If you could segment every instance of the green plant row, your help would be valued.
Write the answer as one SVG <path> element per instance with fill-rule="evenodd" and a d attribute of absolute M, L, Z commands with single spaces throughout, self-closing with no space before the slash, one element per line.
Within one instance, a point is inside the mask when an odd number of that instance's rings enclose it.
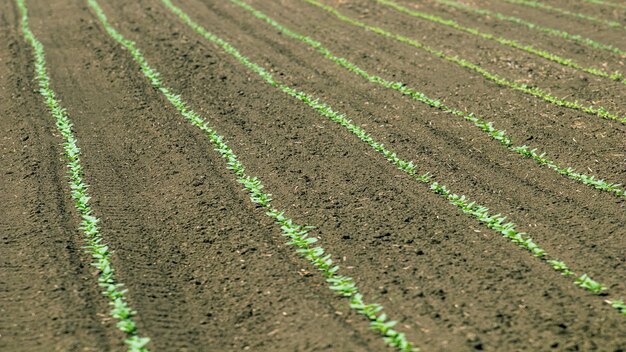
<path fill-rule="evenodd" d="M 596 23 L 605 25 L 614 28 L 619 28 L 626 29 L 622 24 L 616 21 L 608 20 L 585 14 L 572 12 L 561 8 L 549 5 L 539 1 L 525 0 L 504 0 L 507 2 L 514 4 L 527 6 L 528 7 L 541 9 L 567 16 L 574 17 Z"/>
<path fill-rule="evenodd" d="M 547 262 L 556 270 L 568 276 L 574 274 L 562 261 L 549 260 L 546 252 L 542 249 L 525 233 L 516 230 L 516 225 L 511 222 L 506 222 L 506 218 L 500 214 L 491 214 L 487 208 L 469 200 L 465 196 L 456 194 L 450 191 L 443 185 L 433 180 L 429 173 L 419 175 L 413 162 L 401 159 L 396 153 L 388 149 L 382 144 L 374 140 L 365 130 L 354 124 L 343 114 L 336 112 L 329 106 L 310 95 L 292 88 L 275 80 L 272 74 L 242 54 L 235 48 L 227 42 L 211 33 L 195 22 L 185 13 L 168 0 L 162 0 L 168 8 L 180 17 L 183 21 L 204 38 L 217 45 L 253 72 L 259 75 L 265 82 L 287 94 L 301 101 L 318 112 L 319 114 L 344 127 L 383 156 L 387 160 L 416 180 L 428 185 L 431 191 L 444 197 L 452 204 L 457 206 L 463 212 L 477 219 L 487 227 L 499 233 L 530 252 L 535 256 Z M 574 283 L 598 295 L 607 289 L 604 286 L 583 274 Z"/>
<path fill-rule="evenodd" d="M 391 0 L 374 0 L 380 3 L 386 5 L 398 11 L 408 15 L 436 23 L 477 36 L 484 39 L 494 41 L 500 44 L 530 53 L 559 64 L 568 67 L 600 77 L 607 78 L 620 83 L 626 84 L 626 80 L 623 74 L 619 72 L 610 73 L 598 68 L 582 66 L 572 59 L 562 57 L 544 50 L 536 48 L 530 45 L 523 44 L 518 41 L 483 32 L 475 28 L 466 27 L 453 20 L 447 19 L 441 17 L 407 8 Z"/>
<path fill-rule="evenodd" d="M 254 8 L 241 0 L 229 0 L 248 11 L 255 17 L 264 21 L 287 36 L 298 40 L 317 50 L 323 56 L 351 72 L 356 74 L 369 81 L 399 92 L 427 105 L 457 116 L 461 117 L 470 122 L 508 149 L 528 158 L 535 160 L 538 164 L 543 165 L 559 173 L 579 182 L 613 194 L 619 197 L 626 197 L 626 191 L 617 184 L 607 182 L 601 179 L 597 179 L 593 176 L 577 173 L 574 169 L 569 167 L 565 168 L 546 158 L 545 154 L 541 154 L 525 145 L 515 146 L 504 130 L 496 129 L 491 122 L 486 121 L 472 114 L 449 107 L 438 100 L 433 99 L 420 92 L 401 83 L 388 80 L 379 76 L 370 74 L 345 58 L 336 56 L 320 42 L 292 30 L 277 22 L 264 13 Z"/>
<path fill-rule="evenodd" d="M 307 260 L 323 274 L 331 290 L 344 297 L 348 298 L 352 309 L 369 319 L 371 328 L 379 333 L 387 343 L 400 351 L 418 351 L 406 338 L 405 334 L 398 331 L 393 328 L 397 322 L 388 319 L 381 305 L 376 303 L 366 303 L 353 278 L 338 273 L 340 267 L 334 264 L 331 254 L 327 253 L 321 246 L 315 245 L 319 240 L 308 232 L 314 227 L 298 225 L 285 215 L 284 211 L 278 210 L 271 205 L 271 194 L 265 192 L 259 179 L 246 174 L 245 168 L 231 148 L 224 142 L 224 138 L 211 128 L 203 118 L 189 107 L 180 96 L 171 89 L 164 86 L 157 71 L 151 68 L 134 42 L 124 38 L 117 30 L 112 27 L 96 0 L 88 0 L 89 4 L 110 36 L 125 47 L 131 54 L 153 86 L 159 90 L 186 120 L 203 131 L 207 136 L 213 145 L 215 150 L 226 160 L 227 168 L 233 171 L 239 183 L 243 184 L 244 188 L 252 202 L 265 210 L 265 214 L 273 219 L 275 223 L 280 226 L 283 235 L 289 239 L 288 244 L 296 248 L 296 252 Z M 182 16 L 186 16 L 172 4 L 168 0 L 163 0 L 165 4 Z M 220 39 L 215 37 L 215 41 L 226 47 L 234 49 Z"/>
<path fill-rule="evenodd" d="M 316 0 L 302 0 L 321 8 L 337 17 L 340 20 L 347 23 L 370 31 L 383 36 L 425 51 L 431 54 L 477 73 L 499 85 L 513 89 L 542 99 L 555 105 L 565 107 L 598 116 L 605 119 L 618 121 L 626 125 L 626 116 L 620 116 L 614 113 L 609 112 L 603 107 L 586 106 L 576 101 L 571 101 L 558 98 L 537 87 L 531 87 L 527 85 L 511 81 L 488 71 L 481 67 L 457 56 L 450 56 L 440 51 L 425 45 L 417 41 L 404 36 L 387 31 L 379 27 L 369 25 L 343 14 L 333 7 L 323 4 Z"/>
<path fill-rule="evenodd" d="M 571 34 L 565 31 L 539 25 L 525 20 L 518 17 L 510 16 L 497 12 L 492 11 L 487 9 L 477 8 L 470 6 L 454 0 L 435 0 L 439 3 L 452 7 L 477 14 L 494 18 L 516 24 L 554 36 L 569 40 L 597 49 L 605 50 L 621 56 L 626 56 L 626 51 L 620 49 L 610 44 L 604 44 L 577 34 Z"/>
<path fill-rule="evenodd" d="M 619 8 L 624 9 L 626 9 L 626 4 L 613 3 L 608 1 L 598 0 L 582 0 L 585 2 L 593 4 L 605 5 L 606 6 Z"/>
<path fill-rule="evenodd" d="M 123 285 L 116 280 L 115 273 L 111 261 L 111 253 L 108 246 L 104 244 L 98 225 L 99 219 L 95 216 L 89 202 L 90 198 L 87 191 L 88 187 L 83 181 L 83 168 L 80 161 L 81 153 L 72 130 L 73 126 L 66 110 L 60 104 L 50 84 L 43 44 L 38 40 L 30 29 L 27 8 L 24 0 L 15 0 L 21 14 L 21 26 L 24 37 L 33 50 L 35 74 L 39 87 L 39 92 L 44 98 L 45 104 L 55 120 L 57 128 L 64 140 L 63 146 L 64 154 L 67 163 L 70 192 L 76 209 L 81 219 L 79 228 L 83 231 L 85 244 L 84 248 L 94 261 L 90 264 L 99 270 L 98 283 L 103 289 L 102 294 L 107 297 L 112 308 L 109 314 L 117 321 L 117 328 L 127 335 L 125 342 L 130 352 L 147 352 L 146 344 L 149 342 L 149 338 L 139 336 L 133 317 L 136 313 L 129 306 L 125 296 L 127 290 L 123 289 Z"/>

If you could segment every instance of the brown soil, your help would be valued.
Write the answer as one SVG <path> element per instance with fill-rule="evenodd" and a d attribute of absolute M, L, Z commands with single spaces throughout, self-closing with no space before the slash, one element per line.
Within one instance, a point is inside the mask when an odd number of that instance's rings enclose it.
<path fill-rule="evenodd" d="M 139 47 L 167 84 L 179 92 L 228 142 L 252 175 L 260 177 L 276 205 L 299 223 L 316 226 L 322 245 L 341 262 L 342 270 L 354 278 L 367 300 L 381 303 L 408 338 L 425 351 L 626 351 L 624 319 L 603 300 L 626 298 L 626 202 L 570 180 L 502 148 L 466 122 L 369 83 L 326 60 L 300 42 L 289 39 L 229 2 L 201 0 L 175 2 L 196 20 L 272 72 L 281 80 L 327 101 L 404 158 L 414 160 L 422 172 L 429 171 L 449 187 L 507 216 L 552 255 L 609 286 L 609 297 L 596 297 L 578 288 L 550 268 L 406 176 L 341 127 L 265 83 L 232 58 L 185 26 L 158 1 L 114 1 L 101 3 L 113 24 Z M 113 250 L 118 277 L 125 285 L 142 334 L 150 337 L 153 351 L 381 351 L 385 345 L 305 261 L 298 257 L 263 212 L 254 207 L 203 134 L 187 123 L 147 82 L 127 52 L 111 40 L 82 0 L 28 0 L 32 29 L 45 46 L 53 87 L 73 120 L 96 213 L 102 220 L 102 234 Z M 65 182 L 58 134 L 36 91 L 30 50 L 22 38 L 15 4 L 0 4 L 0 123 L 2 127 L 0 201 L 0 350 L 119 351 L 123 337 L 115 328 L 86 257 Z M 258 0 L 248 2 L 291 28 L 323 42 L 332 51 L 381 76 L 400 81 L 457 108 L 475 112 L 507 130 L 516 141 L 539 147 L 556 161 L 626 184 L 626 126 L 563 108 L 499 87 L 468 71 L 417 50 L 340 22 L 320 9 L 297 0 L 271 2 Z M 350 15 L 467 58 L 511 79 L 528 80 L 559 95 L 595 102 L 624 113 L 625 86 L 557 66 L 546 61 L 407 16 L 363 0 L 327 1 Z M 504 31 L 591 65 L 602 59 L 619 68 L 621 59 L 521 29 Z M 419 8 L 498 34 L 503 26 L 429 3 Z M 554 27 L 585 29 L 589 25 L 515 6 L 514 14 L 548 22 Z M 609 42 L 619 37 L 599 30 L 589 34 Z M 480 4 L 504 11 L 496 2 Z"/>

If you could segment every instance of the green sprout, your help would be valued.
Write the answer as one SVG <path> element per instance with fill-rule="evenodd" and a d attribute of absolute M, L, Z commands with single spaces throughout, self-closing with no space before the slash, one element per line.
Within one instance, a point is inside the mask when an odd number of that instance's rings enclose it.
<path fill-rule="evenodd" d="M 572 271 L 570 271 L 566 264 L 564 262 L 556 260 L 548 260 L 548 262 L 555 270 L 560 271 L 561 271 L 563 276 L 569 276 L 573 275 Z"/>
<path fill-rule="evenodd" d="M 606 287 L 599 283 L 591 279 L 587 274 L 584 274 L 575 280 L 575 284 L 588 290 L 595 294 L 601 294 L 608 289 Z"/>
<path fill-rule="evenodd" d="M 623 300 L 615 300 L 611 301 L 607 301 L 607 303 L 611 304 L 612 307 L 618 310 L 621 314 L 626 316 L 626 305 Z"/>

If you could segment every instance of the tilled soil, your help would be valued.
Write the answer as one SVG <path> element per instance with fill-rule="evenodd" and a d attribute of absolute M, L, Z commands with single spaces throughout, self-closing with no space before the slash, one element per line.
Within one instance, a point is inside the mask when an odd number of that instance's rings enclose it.
<path fill-rule="evenodd" d="M 506 149 L 463 120 L 366 81 L 327 60 L 305 44 L 287 37 L 230 2 L 201 0 L 175 2 L 195 20 L 274 74 L 280 81 L 319 97 L 369 131 L 372 136 L 454 190 L 510 218 L 553 257 L 563 260 L 577 273 L 587 273 L 610 288 L 608 297 L 595 296 L 579 288 L 538 259 L 487 228 L 394 167 L 348 131 L 266 83 L 226 53 L 191 30 L 158 1 L 142 0 L 135 2 L 101 1 L 106 14 L 119 31 L 135 42 L 166 83 L 176 91 L 224 137 L 251 174 L 259 177 L 279 208 L 298 223 L 315 226 L 322 246 L 340 263 L 342 272 L 353 277 L 368 302 L 379 302 L 408 338 L 425 351 L 625 351 L 624 317 L 603 300 L 624 298 L 626 273 L 626 201 L 577 183 Z M 32 29 L 45 46 L 52 86 L 73 120 L 94 210 L 101 219 L 103 237 L 114 251 L 113 264 L 135 310 L 140 334 L 150 337 L 153 351 L 385 351 L 382 339 L 370 331 L 367 322 L 349 309 L 348 301 L 332 293 L 322 277 L 287 245 L 279 230 L 248 198 L 203 133 L 187 123 L 143 76 L 129 54 L 109 37 L 83 0 L 28 0 Z M 0 101 L 2 136 L 1 150 L 0 216 L 0 351 L 105 351 L 122 349 L 123 335 L 116 330 L 86 254 L 66 184 L 59 135 L 36 90 L 30 49 L 22 39 L 16 5 L 5 1 L 1 6 Z M 626 184 L 626 126 L 563 108 L 496 85 L 471 72 L 416 49 L 344 23 L 320 9 L 299 0 L 257 1 L 248 2 L 288 27 L 317 39 L 337 55 L 347 58 L 368 71 L 405 84 L 459 109 L 474 112 L 506 130 L 517 143 L 537 147 L 559 163 Z M 559 96 L 597 104 L 625 114 L 626 87 L 390 10 L 367 0 L 326 1 L 348 15 L 465 58 L 515 81 L 531 82 Z M 587 49 L 523 29 L 514 30 L 426 1 L 417 9 L 455 19 L 466 25 L 517 37 L 590 66 L 607 61 L 607 68 L 623 68 L 623 58 Z M 624 36 L 578 21 L 519 6 L 481 1 L 479 5 L 570 30 L 625 48 Z M 594 14 L 593 5 L 571 6 L 572 10 Z"/>

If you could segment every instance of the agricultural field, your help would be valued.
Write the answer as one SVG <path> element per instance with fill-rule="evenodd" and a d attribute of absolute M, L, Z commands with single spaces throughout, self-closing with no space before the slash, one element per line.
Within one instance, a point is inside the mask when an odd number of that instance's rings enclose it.
<path fill-rule="evenodd" d="M 618 0 L 8 0 L 0 2 L 0 351 L 605 351 L 626 351 L 626 3 Z"/>

